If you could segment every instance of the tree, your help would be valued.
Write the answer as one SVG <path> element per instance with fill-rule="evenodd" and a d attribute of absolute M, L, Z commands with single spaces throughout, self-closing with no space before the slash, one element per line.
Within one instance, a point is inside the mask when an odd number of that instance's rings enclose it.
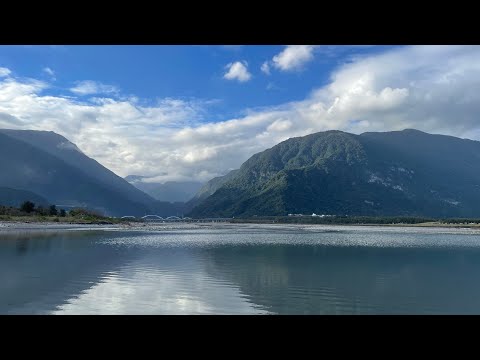
<path fill-rule="evenodd" d="M 63 209 L 61 209 L 59 213 L 60 217 L 65 217 L 66 215 L 66 211 Z"/>
<path fill-rule="evenodd" d="M 29 201 L 26 201 L 21 205 L 20 210 L 24 212 L 29 213 L 33 212 L 35 208 L 35 204 L 34 203 Z"/>
<path fill-rule="evenodd" d="M 58 212 L 55 205 L 50 205 L 49 210 L 49 215 L 55 216 L 59 213 Z"/>
<path fill-rule="evenodd" d="M 45 216 L 49 215 L 49 209 L 47 209 L 42 206 L 38 206 L 36 210 L 35 210 L 38 215 Z"/>

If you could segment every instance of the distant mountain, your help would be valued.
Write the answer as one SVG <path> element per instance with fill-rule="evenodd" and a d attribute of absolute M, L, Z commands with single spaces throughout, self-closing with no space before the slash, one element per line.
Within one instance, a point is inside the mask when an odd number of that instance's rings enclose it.
<path fill-rule="evenodd" d="M 149 177 L 134 175 L 129 175 L 124 179 L 134 186 L 152 197 L 158 200 L 169 202 L 185 202 L 192 198 L 204 183 L 194 181 L 182 182 L 169 181 L 164 183 L 148 182 L 144 181 Z"/>
<path fill-rule="evenodd" d="M 410 129 L 409 130 L 379 133 L 367 133 L 356 135 L 338 131 L 321 132 L 302 137 L 289 139 L 248 159 L 234 176 L 192 210 L 190 216 L 226 216 L 285 215 L 289 213 L 386 216 L 395 215 L 444 217 L 480 217 L 480 142 L 441 135 L 433 135 Z"/>
<path fill-rule="evenodd" d="M 20 207 L 23 202 L 28 201 L 32 201 L 35 205 L 48 206 L 49 202 L 44 198 L 39 195 L 29 191 L 13 189 L 12 188 L 0 187 L 0 206 L 5 206 Z"/>
<path fill-rule="evenodd" d="M 133 185 L 133 184 L 137 182 L 141 182 L 143 179 L 147 178 L 146 176 L 134 175 L 129 175 L 124 178 L 124 180 L 125 180 L 131 184 Z"/>
<path fill-rule="evenodd" d="M 213 178 L 203 185 L 190 200 L 186 202 L 186 208 L 188 211 L 192 209 L 199 204 L 204 200 L 211 195 L 224 184 L 233 178 L 238 171 L 237 169 L 231 171 L 225 175 Z"/>
<path fill-rule="evenodd" d="M 0 130 L 0 168 L 2 172 L 0 176 L 0 186 L 21 190 L 31 191 L 47 199 L 54 204 L 65 207 L 81 206 L 91 208 L 111 216 L 134 215 L 144 215 L 152 212 L 161 216 L 177 214 L 180 210 L 177 205 L 157 201 L 139 190 L 115 174 L 84 154 L 72 143 L 63 137 L 53 132 L 35 131 Z"/>

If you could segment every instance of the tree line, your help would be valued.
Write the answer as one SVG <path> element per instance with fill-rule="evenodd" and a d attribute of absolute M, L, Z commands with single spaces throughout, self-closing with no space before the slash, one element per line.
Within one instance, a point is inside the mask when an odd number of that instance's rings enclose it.
<path fill-rule="evenodd" d="M 34 202 L 30 201 L 25 201 L 18 207 L 6 206 L 0 205 L 0 215 L 11 216 L 43 216 L 64 217 L 68 216 L 72 217 L 85 218 L 94 218 L 96 219 L 105 217 L 98 213 L 94 211 L 86 209 L 80 208 L 75 208 L 67 212 L 65 209 L 57 209 L 56 205 L 50 205 L 46 207 L 39 205 L 37 206 Z"/>
<path fill-rule="evenodd" d="M 480 224 L 480 218 L 433 218 L 425 217 L 403 216 L 354 216 L 338 215 L 336 216 L 317 217 L 307 216 L 263 216 L 239 218 L 232 219 L 231 222 L 265 223 L 306 224 L 359 224 L 363 225 L 368 224 L 376 225 L 399 224 L 417 224 L 431 222 L 435 222 L 443 224 L 461 224 L 465 225 L 472 224 Z"/>
<path fill-rule="evenodd" d="M 415 224 L 439 221 L 437 219 L 422 217 L 394 216 L 329 216 L 323 217 L 301 216 L 267 216 L 263 217 L 257 217 L 233 219 L 233 222 L 271 223 L 314 224 Z"/>
<path fill-rule="evenodd" d="M 4 206 L 0 205 L 0 215 L 21 216 L 31 216 L 35 215 L 44 216 L 56 216 L 65 217 L 68 213 L 63 209 L 57 209 L 56 205 L 50 205 L 47 207 L 43 207 L 42 205 L 36 206 L 36 204 L 30 201 L 25 201 L 18 208 L 10 206 Z"/>

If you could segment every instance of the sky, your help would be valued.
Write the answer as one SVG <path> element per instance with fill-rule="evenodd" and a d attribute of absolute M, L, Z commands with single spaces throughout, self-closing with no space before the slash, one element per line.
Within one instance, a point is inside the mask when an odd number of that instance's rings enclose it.
<path fill-rule="evenodd" d="M 55 131 L 73 142 L 86 154 L 121 176 L 144 175 L 151 182 L 208 180 L 238 167 L 252 155 L 291 137 L 335 129 L 358 134 L 367 131 L 387 131 L 413 128 L 429 132 L 480 140 L 480 46 L 364 46 L 300 45 L 270 46 L 250 45 L 200 46 L 97 46 L 0 46 L 0 128 Z"/>

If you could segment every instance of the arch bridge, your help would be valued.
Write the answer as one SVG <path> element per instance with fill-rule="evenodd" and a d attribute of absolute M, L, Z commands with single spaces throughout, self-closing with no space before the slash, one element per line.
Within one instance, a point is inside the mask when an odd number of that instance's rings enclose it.
<path fill-rule="evenodd" d="M 211 218 L 193 219 L 189 217 L 182 217 L 174 216 L 162 217 L 158 215 L 150 214 L 138 218 L 134 216 L 127 215 L 120 218 L 123 219 L 127 219 L 147 221 L 156 222 L 227 222 L 231 220 L 230 218 Z"/>

